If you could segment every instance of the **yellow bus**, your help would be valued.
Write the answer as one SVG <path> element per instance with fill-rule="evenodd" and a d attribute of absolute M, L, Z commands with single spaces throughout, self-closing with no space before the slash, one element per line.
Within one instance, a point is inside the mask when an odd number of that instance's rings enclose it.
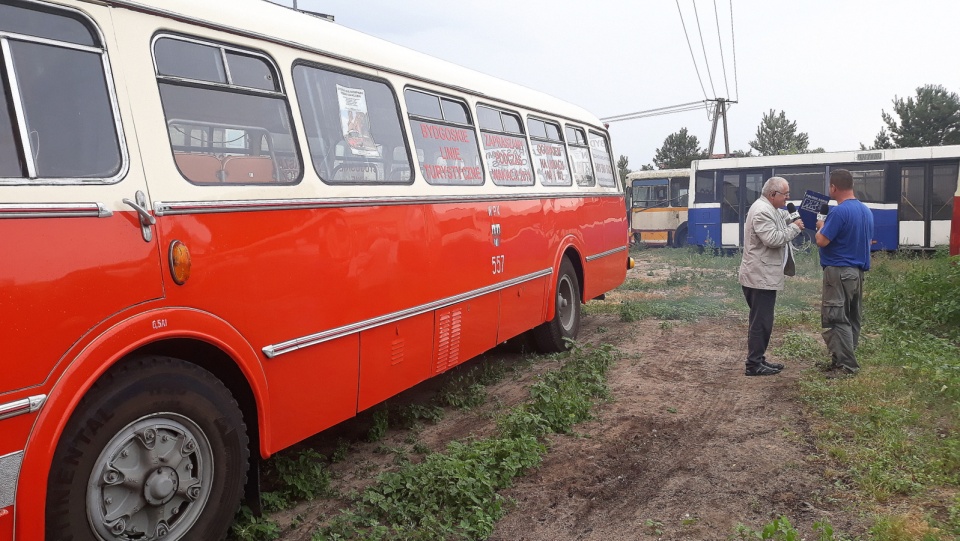
<path fill-rule="evenodd" d="M 687 222 L 690 175 L 690 169 L 669 169 L 632 172 L 626 176 L 631 188 L 631 200 L 630 225 L 634 241 L 650 246 L 668 246 L 681 247 L 687 245 L 688 229 Z"/>

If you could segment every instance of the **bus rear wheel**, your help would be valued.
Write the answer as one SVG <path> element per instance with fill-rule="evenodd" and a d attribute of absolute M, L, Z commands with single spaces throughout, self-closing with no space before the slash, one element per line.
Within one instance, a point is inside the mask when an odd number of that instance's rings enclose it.
<path fill-rule="evenodd" d="M 556 305 L 554 318 L 533 329 L 533 337 L 538 353 L 552 353 L 564 351 L 570 347 L 569 340 L 575 340 L 579 334 L 581 315 L 581 301 L 578 277 L 569 259 L 564 258 L 559 270 L 559 274 L 555 294 L 555 301 Z"/>
<path fill-rule="evenodd" d="M 686 246 L 687 242 L 688 230 L 686 225 L 683 225 L 678 228 L 674 234 L 673 242 L 673 246 L 677 248 L 682 248 Z"/>
<path fill-rule="evenodd" d="M 238 405 L 224 385 L 206 370 L 181 360 L 150 355 L 108 371 L 84 397 L 68 423 L 56 449 L 48 483 L 46 514 L 46 539 L 84 541 L 173 541 L 185 539 L 222 540 L 240 504 L 248 465 L 248 435 Z"/>

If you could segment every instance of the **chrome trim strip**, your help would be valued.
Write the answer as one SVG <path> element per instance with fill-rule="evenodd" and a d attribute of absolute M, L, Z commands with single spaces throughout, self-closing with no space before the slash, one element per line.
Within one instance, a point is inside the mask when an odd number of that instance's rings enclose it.
<path fill-rule="evenodd" d="M 104 48 L 79 44 L 70 42 L 11 32 L 6 32 L 0 31 L 0 37 L 8 37 L 14 40 L 71 49 L 99 54 L 103 52 Z"/>
<path fill-rule="evenodd" d="M 25 117 L 25 113 L 22 101 L 18 78 L 8 38 L 4 37 L 0 41 L 8 82 L 10 86 L 10 99 L 14 106 L 14 110 L 18 125 L 27 168 L 27 173 L 30 178 L 37 178 L 37 172 L 36 162 L 33 147 Z"/>
<path fill-rule="evenodd" d="M 36 412 L 41 408 L 48 395 L 35 395 L 27 398 L 4 404 L 0 404 L 0 420 L 6 419 L 25 414 Z"/>
<path fill-rule="evenodd" d="M 112 216 L 113 212 L 102 203 L 94 202 L 92 203 L 73 203 L 51 204 L 14 203 L 0 204 L 0 219 L 11 218 L 69 218 L 88 217 L 103 218 Z"/>
<path fill-rule="evenodd" d="M 596 193 L 561 193 L 488 194 L 435 196 L 356 197 L 321 199 L 317 198 L 301 199 L 265 199 L 226 201 L 212 201 L 154 202 L 154 213 L 158 216 L 260 211 L 318 209 L 327 208 L 423 204 L 440 204 L 460 202 L 488 202 L 515 201 L 539 199 L 561 199 L 611 197 L 624 197 L 621 193 L 598 192 Z"/>
<path fill-rule="evenodd" d="M 516 285 L 552 274 L 554 269 L 545 269 L 533 273 L 461 294 L 404 310 L 384 315 L 295 339 L 276 344 L 263 347 L 262 351 L 268 359 L 303 348 L 308 347 L 411 317 L 456 304 Z"/>
<path fill-rule="evenodd" d="M 15 503 L 15 497 L 18 479 L 20 472 L 24 451 L 20 450 L 0 457 L 0 509 L 11 506 Z"/>
<path fill-rule="evenodd" d="M 614 249 L 590 256 L 588 256 L 585 258 L 587 262 L 589 262 L 621 252 L 627 250 L 627 246 L 623 246 Z"/>

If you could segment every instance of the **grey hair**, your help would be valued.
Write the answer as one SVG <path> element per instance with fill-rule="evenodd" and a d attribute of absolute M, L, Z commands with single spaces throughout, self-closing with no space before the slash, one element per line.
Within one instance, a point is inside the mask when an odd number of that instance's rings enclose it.
<path fill-rule="evenodd" d="M 788 185 L 788 181 L 782 177 L 771 177 L 764 183 L 761 194 L 768 197 L 774 192 L 779 192 L 783 193 Z"/>

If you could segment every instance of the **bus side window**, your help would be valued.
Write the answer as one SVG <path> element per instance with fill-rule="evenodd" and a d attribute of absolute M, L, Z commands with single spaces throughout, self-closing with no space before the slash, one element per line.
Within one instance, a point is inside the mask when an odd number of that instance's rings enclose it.
<path fill-rule="evenodd" d="M 0 58 L 0 178 L 33 179 L 114 179 L 122 169 L 121 137 L 109 90 L 113 83 L 107 79 L 104 67 L 106 52 L 90 23 L 81 15 L 25 3 L 4 3 L 4 15 L 0 19 L 0 32 L 4 45 Z M 22 105 L 22 118 L 18 119 L 12 106 L 13 102 Z M 14 127 L 22 122 L 21 131 Z"/>
<path fill-rule="evenodd" d="M 306 130 L 310 153 L 314 167 L 322 181 L 332 184 L 409 184 L 412 180 L 410 175 L 411 165 L 396 95 L 386 81 L 360 74 L 349 73 L 330 67 L 300 62 L 293 67 L 294 86 L 301 104 L 301 113 Z"/>
<path fill-rule="evenodd" d="M 224 45 L 185 40 L 171 36 L 162 36 L 155 42 L 154 49 L 160 94 L 176 165 L 189 182 L 200 185 L 227 183 L 235 184 L 296 183 L 301 176 L 301 169 L 286 98 L 282 91 L 276 69 L 266 57 L 252 52 L 241 52 Z"/>

